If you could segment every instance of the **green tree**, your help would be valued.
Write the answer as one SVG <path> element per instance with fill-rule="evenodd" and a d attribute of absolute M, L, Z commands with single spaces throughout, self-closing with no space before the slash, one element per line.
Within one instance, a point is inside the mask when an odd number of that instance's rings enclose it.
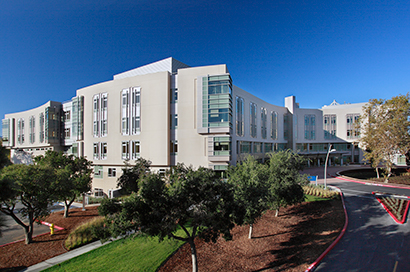
<path fill-rule="evenodd" d="M 141 175 L 144 175 L 150 171 L 151 161 L 147 160 L 143 158 L 139 158 L 135 161 L 135 165 L 131 166 L 128 162 L 125 162 L 125 167 L 121 169 L 123 171 L 122 175 L 118 178 L 117 183 L 117 188 L 121 188 L 125 194 L 129 194 L 133 192 L 138 192 L 139 189 L 138 184 Z"/>
<path fill-rule="evenodd" d="M 267 181 L 268 177 L 267 165 L 258 163 L 252 156 L 248 156 L 241 164 L 239 164 L 234 167 L 230 167 L 227 173 L 228 177 L 228 181 L 232 186 L 234 194 L 234 199 L 238 207 L 237 211 L 239 212 L 237 219 L 238 224 L 244 223 L 249 224 L 249 233 L 248 238 L 251 239 L 252 235 L 253 225 L 262 214 L 262 213 L 268 209 L 267 201 L 268 195 Z"/>
<path fill-rule="evenodd" d="M 303 202 L 305 197 L 302 186 L 308 183 L 307 176 L 299 173 L 303 168 L 306 159 L 291 150 L 287 150 L 269 154 L 271 155 L 268 164 L 268 169 L 269 175 L 268 179 L 269 187 L 269 201 L 270 207 L 276 210 L 276 216 L 278 216 L 279 208 L 298 203 Z"/>
<path fill-rule="evenodd" d="M 48 207 L 54 202 L 53 193 L 50 187 L 50 182 L 56 179 L 56 174 L 53 168 L 36 165 L 25 165 L 21 164 L 17 165 L 11 165 L 2 169 L 0 173 L 0 211 L 6 215 L 10 216 L 24 229 L 26 244 L 32 243 L 33 225 L 36 220 L 48 215 L 49 213 Z M 27 225 L 23 221 L 15 212 L 19 212 L 22 216 L 28 219 Z M 16 205 L 22 205 L 22 208 L 17 211 Z"/>
<path fill-rule="evenodd" d="M 61 152 L 51 151 L 47 151 L 44 156 L 38 156 L 35 158 L 35 162 L 40 165 L 48 166 L 56 170 L 57 179 L 50 183 L 50 187 L 53 191 L 53 193 L 58 201 L 63 201 L 65 209 L 64 213 L 64 217 L 69 217 L 69 209 L 73 202 L 75 201 L 76 197 L 91 190 L 91 184 L 92 180 L 91 175 L 92 171 L 90 162 L 83 157 L 80 158 L 73 155 L 67 155 Z"/>
<path fill-rule="evenodd" d="M 9 158 L 9 154 L 10 152 L 6 148 L 2 146 L 2 141 L 0 138 L 0 169 L 1 169 L 6 166 L 11 164 L 11 162 Z"/>
<path fill-rule="evenodd" d="M 151 236 L 157 236 L 161 239 L 167 237 L 188 242 L 191 248 L 192 263 L 193 271 L 198 271 L 196 249 L 194 239 L 199 236 L 207 241 L 215 241 L 222 233 L 226 239 L 231 238 L 230 231 L 234 226 L 232 218 L 233 198 L 230 186 L 219 178 L 214 171 L 201 167 L 196 170 L 179 164 L 168 176 L 167 182 L 161 175 L 154 173 L 142 176 L 140 189 L 138 194 L 133 194 L 121 204 L 120 212 L 106 217 L 106 229 L 111 236 L 126 235 L 140 231 Z M 176 231 L 180 228 L 184 231 L 185 236 L 177 236 Z M 100 234 L 100 236 L 107 237 L 107 233 Z"/>
<path fill-rule="evenodd" d="M 387 174 L 384 181 L 387 182 L 392 173 L 392 169 L 394 165 L 395 160 L 398 155 L 406 155 L 410 149 L 410 136 L 409 132 L 410 124 L 409 118 L 410 114 L 410 107 L 409 94 L 394 97 L 389 100 L 377 99 L 371 99 L 363 108 L 363 113 L 359 119 L 358 124 L 361 130 L 361 136 L 360 141 L 361 145 L 367 152 L 363 153 L 365 157 L 377 171 L 380 166 L 384 169 Z"/>

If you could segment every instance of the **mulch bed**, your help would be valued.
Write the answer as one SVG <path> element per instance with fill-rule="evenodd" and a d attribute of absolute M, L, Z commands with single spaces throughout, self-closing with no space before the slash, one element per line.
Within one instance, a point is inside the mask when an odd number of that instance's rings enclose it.
<path fill-rule="evenodd" d="M 206 243 L 198 239 L 196 242 L 198 255 L 198 267 L 200 271 L 305 271 L 328 247 L 337 237 L 344 225 L 344 211 L 340 200 L 312 202 L 289 207 L 280 211 L 279 217 L 274 217 L 275 211 L 269 211 L 254 225 L 253 234 L 253 239 L 248 239 L 249 226 L 236 227 L 232 230 L 233 238 L 230 242 L 221 238 L 215 243 Z M 192 264 L 189 244 L 184 244 L 159 270 L 160 272 L 177 271 L 192 271 Z"/>
<path fill-rule="evenodd" d="M 68 251 L 64 248 L 64 242 L 71 230 L 78 226 L 80 224 L 89 220 L 98 215 L 97 207 L 87 207 L 87 211 L 82 211 L 82 208 L 74 209 L 70 209 L 69 218 L 63 218 L 63 212 L 54 212 L 43 221 L 56 224 L 55 225 L 63 228 L 65 230 L 55 231 L 55 235 L 51 236 L 49 234 L 37 236 L 38 237 L 33 238 L 33 243 L 26 245 L 24 241 L 15 243 L 0 247 L 0 271 L 19 271 L 27 267 L 43 261 L 66 252 Z"/>
<path fill-rule="evenodd" d="M 262 271 L 266 270 L 281 271 L 303 271 L 320 256 L 329 245 L 336 239 L 344 224 L 344 214 L 342 205 L 340 200 L 325 201 L 305 203 L 280 210 L 279 217 L 275 217 L 273 211 L 267 212 L 254 226 L 253 239 L 248 239 L 248 226 L 235 227 L 232 231 L 233 241 L 227 241 L 220 239 L 214 244 L 196 240 L 198 255 L 198 264 L 200 271 Z M 0 271 L 17 271 L 68 251 L 63 247 L 64 241 L 71 230 L 81 223 L 89 220 L 98 215 L 96 207 L 90 207 L 84 212 L 80 209 L 72 209 L 69 218 L 63 218 L 62 212 L 53 213 L 45 220 L 65 229 L 56 232 L 54 236 L 44 235 L 36 237 L 31 245 L 26 245 L 22 242 L 0 247 Z M 158 271 L 192 271 L 190 249 L 186 243 Z"/>

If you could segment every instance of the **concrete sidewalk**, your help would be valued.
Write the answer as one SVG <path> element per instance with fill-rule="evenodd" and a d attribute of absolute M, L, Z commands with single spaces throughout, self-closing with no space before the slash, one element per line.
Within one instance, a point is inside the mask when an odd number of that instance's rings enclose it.
<path fill-rule="evenodd" d="M 107 244 L 111 243 L 111 241 L 108 241 L 103 244 L 99 241 L 95 241 L 95 242 L 88 244 L 76 249 L 70 251 L 52 258 L 45 261 L 29 267 L 22 270 L 20 271 L 28 271 L 33 272 L 42 271 L 48 268 L 78 256 L 97 248 L 98 248 Z"/>

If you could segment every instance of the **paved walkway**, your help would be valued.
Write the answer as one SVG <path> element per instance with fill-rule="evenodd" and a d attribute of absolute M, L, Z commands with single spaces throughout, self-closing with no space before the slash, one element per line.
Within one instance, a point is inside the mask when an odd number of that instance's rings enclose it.
<path fill-rule="evenodd" d="M 95 242 L 85 245 L 79 248 L 75 249 L 63 254 L 57 256 L 22 270 L 21 271 L 33 272 L 42 271 L 48 268 L 78 256 L 97 248 L 107 244 L 111 242 L 109 241 L 108 241 L 103 244 L 99 241 L 95 241 Z"/>

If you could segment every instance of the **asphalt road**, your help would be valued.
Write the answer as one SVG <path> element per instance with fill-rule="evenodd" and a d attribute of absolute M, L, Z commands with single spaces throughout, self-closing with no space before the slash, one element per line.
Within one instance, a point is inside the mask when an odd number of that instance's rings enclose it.
<path fill-rule="evenodd" d="M 399 272 L 410 271 L 410 264 L 409 260 L 410 252 L 410 225 L 406 223 L 402 225 L 395 222 L 377 201 L 371 193 L 373 191 L 377 191 L 402 195 L 410 196 L 410 190 L 366 185 L 349 182 L 341 182 L 339 179 L 329 178 L 326 183 L 339 187 L 344 194 L 346 207 L 348 212 L 349 223 L 345 234 L 341 240 L 321 262 L 315 271 L 330 271 L 334 272 L 341 271 L 388 271 Z"/>

